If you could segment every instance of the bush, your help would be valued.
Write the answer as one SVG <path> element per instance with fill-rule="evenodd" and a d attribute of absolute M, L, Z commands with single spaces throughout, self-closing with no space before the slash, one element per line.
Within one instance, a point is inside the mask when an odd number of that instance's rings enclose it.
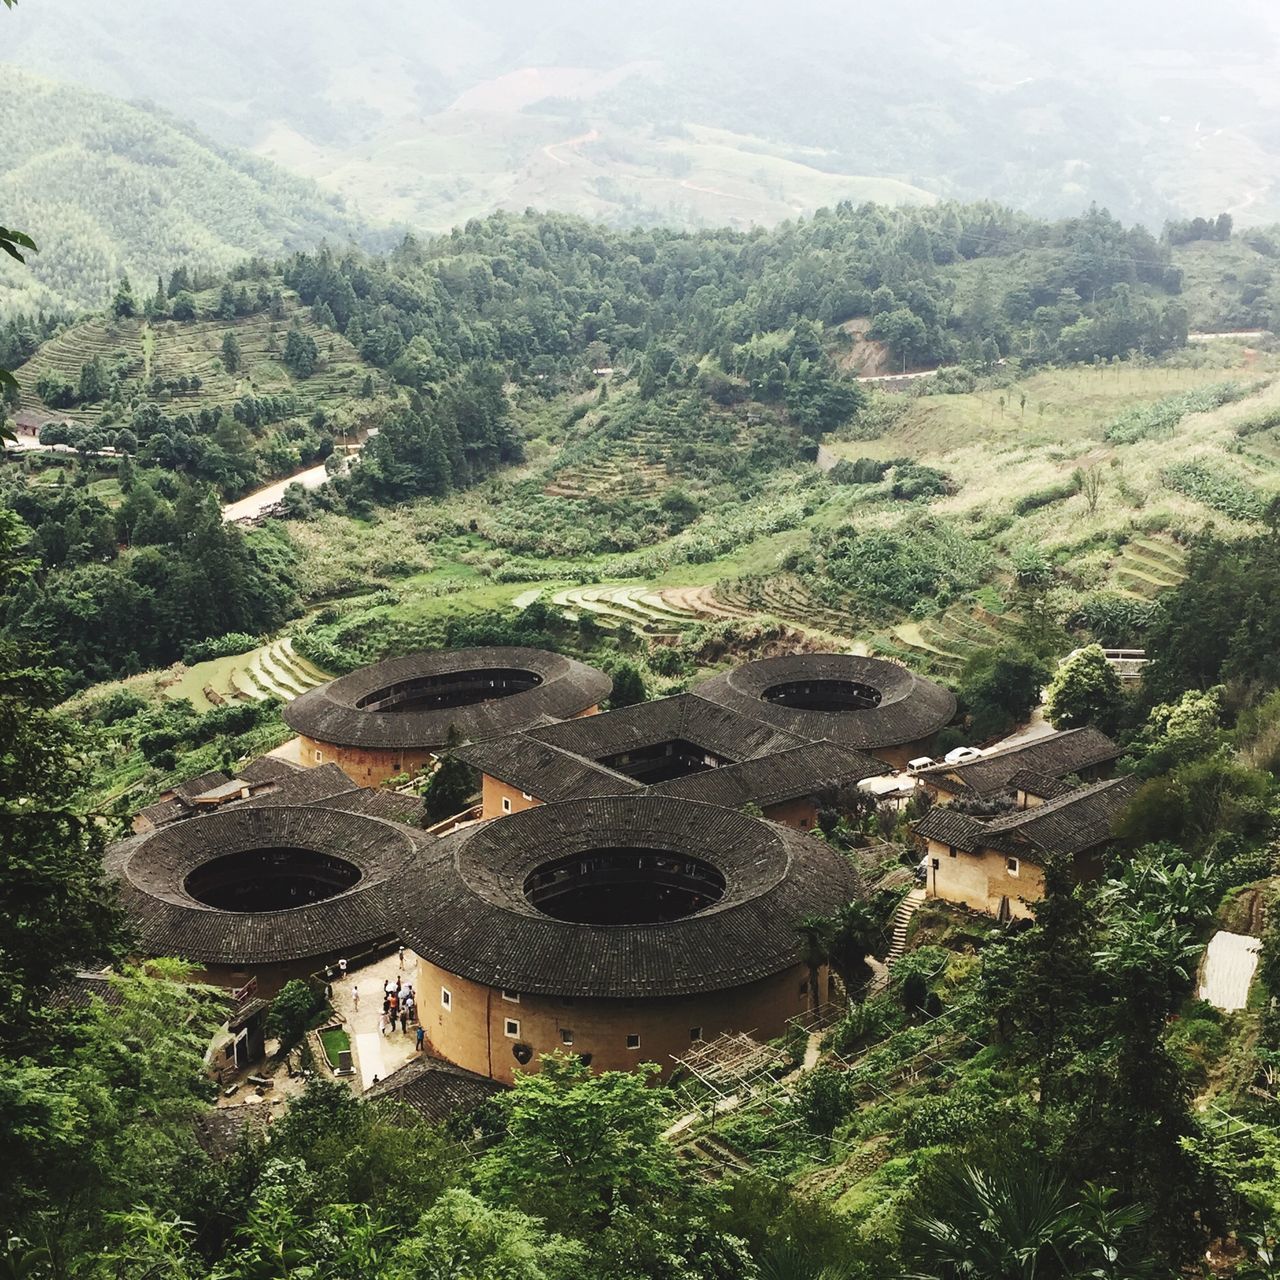
<path fill-rule="evenodd" d="M 231 632 L 197 642 L 185 648 L 182 657 L 183 664 L 190 665 L 222 657 L 234 656 L 257 648 L 262 642 L 262 638 L 241 632 Z"/>
<path fill-rule="evenodd" d="M 844 485 L 862 485 L 876 483 L 883 479 L 892 464 L 888 462 L 866 457 L 861 457 L 855 460 L 844 459 L 836 463 L 827 473 L 828 479 L 833 483 Z"/>

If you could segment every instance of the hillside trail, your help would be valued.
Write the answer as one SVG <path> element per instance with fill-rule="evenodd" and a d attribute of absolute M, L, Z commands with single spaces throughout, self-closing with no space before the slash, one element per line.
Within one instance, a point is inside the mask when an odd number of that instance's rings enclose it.
<path fill-rule="evenodd" d="M 600 135 L 597 129 L 592 128 L 588 132 L 557 143 L 545 145 L 542 150 L 545 155 L 556 163 L 567 167 L 571 162 L 558 154 L 558 148 L 573 148 L 583 144 L 599 141 Z"/>

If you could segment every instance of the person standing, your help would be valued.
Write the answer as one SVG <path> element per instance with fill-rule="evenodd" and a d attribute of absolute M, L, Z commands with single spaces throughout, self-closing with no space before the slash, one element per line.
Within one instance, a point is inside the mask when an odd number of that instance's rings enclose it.
<path fill-rule="evenodd" d="M 357 983 L 352 985 L 351 992 L 353 1010 L 358 1012 L 359 1006 L 359 991 Z"/>
<path fill-rule="evenodd" d="M 341 974 L 344 978 L 347 972 L 348 964 L 346 958 L 340 958 L 338 961 L 338 966 Z"/>
<path fill-rule="evenodd" d="M 402 943 L 398 949 L 398 968 L 403 970 L 404 962 L 405 949 Z"/>
<path fill-rule="evenodd" d="M 400 1021 L 402 1034 L 407 1034 L 408 1026 L 408 1014 L 407 1009 L 402 1008 L 400 1012 Z"/>
<path fill-rule="evenodd" d="M 416 1028 L 415 1045 L 415 1052 L 422 1052 L 424 1048 L 425 1030 L 420 1023 Z"/>
<path fill-rule="evenodd" d="M 385 1036 L 388 1032 L 389 1017 L 388 1012 L 384 1009 L 380 1016 L 380 1034 Z"/>

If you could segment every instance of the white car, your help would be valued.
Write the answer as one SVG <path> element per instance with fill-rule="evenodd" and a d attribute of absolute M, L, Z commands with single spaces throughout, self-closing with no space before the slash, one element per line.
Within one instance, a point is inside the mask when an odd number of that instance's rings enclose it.
<path fill-rule="evenodd" d="M 929 756 L 921 756 L 908 761 L 908 769 L 913 771 L 929 767 L 935 763 L 934 759 Z"/>
<path fill-rule="evenodd" d="M 967 762 L 981 757 L 983 753 L 978 749 L 967 746 L 961 746 L 947 752 L 944 758 L 945 763 L 956 764 Z"/>

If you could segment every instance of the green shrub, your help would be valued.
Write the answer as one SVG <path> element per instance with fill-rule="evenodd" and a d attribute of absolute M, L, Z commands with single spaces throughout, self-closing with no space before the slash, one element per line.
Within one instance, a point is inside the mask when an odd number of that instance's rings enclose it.
<path fill-rule="evenodd" d="M 1184 417 L 1190 414 L 1208 411 L 1239 399 L 1248 394 L 1250 388 L 1238 382 L 1226 381 L 1164 398 L 1154 403 L 1132 407 L 1113 420 L 1104 431 L 1105 438 L 1112 443 L 1126 444 L 1147 438 L 1170 434 Z"/>
<path fill-rule="evenodd" d="M 1170 466 L 1161 473 L 1161 480 L 1165 485 L 1234 519 L 1245 521 L 1261 520 L 1266 511 L 1268 499 L 1261 491 L 1248 482 L 1202 463 L 1186 462 Z"/>

